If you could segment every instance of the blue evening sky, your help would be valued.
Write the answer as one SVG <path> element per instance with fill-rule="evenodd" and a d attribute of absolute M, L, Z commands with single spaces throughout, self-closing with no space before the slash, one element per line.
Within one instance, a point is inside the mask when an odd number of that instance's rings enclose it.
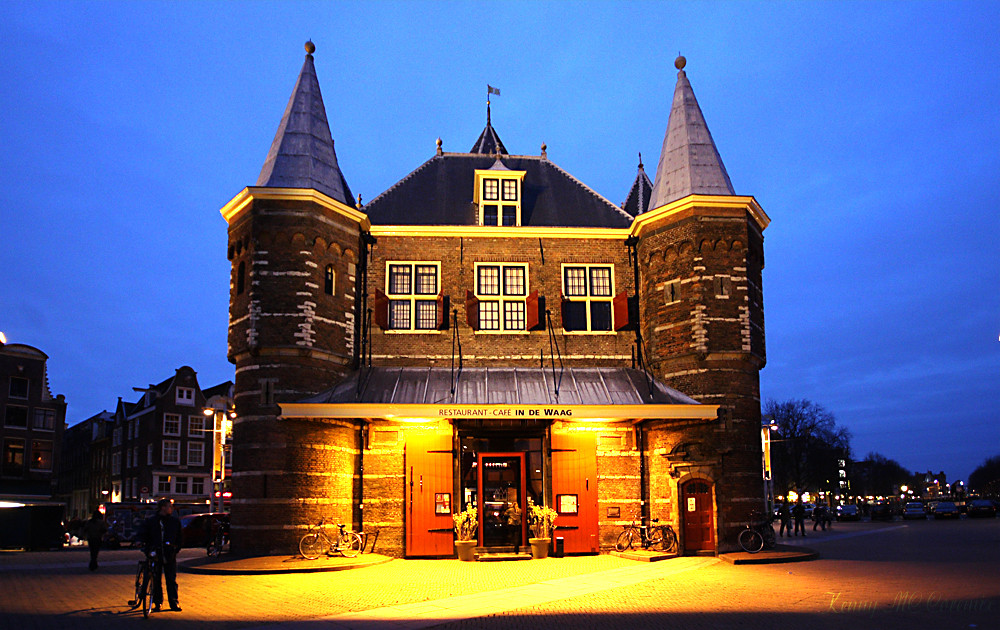
<path fill-rule="evenodd" d="M 768 363 L 762 374 L 762 398 L 807 398 L 825 406 L 852 432 L 856 457 L 876 450 L 914 470 L 944 470 L 954 481 L 999 451 L 1000 281 L 994 244 L 1000 235 L 1000 2 L 480 2 L 214 2 L 17 2 L 5 3 L 0 38 L 0 328 L 12 343 L 28 343 L 48 353 L 51 390 L 67 395 L 70 425 L 135 395 L 131 388 L 167 379 L 181 364 L 193 366 L 203 387 L 233 378 L 226 352 L 229 271 L 221 206 L 257 178 L 303 59 L 303 42 L 310 37 L 340 164 L 353 191 L 369 201 L 432 156 L 439 136 L 446 151 L 468 151 L 484 126 L 487 82 L 502 89 L 493 102 L 493 124 L 511 153 L 536 153 L 545 141 L 550 159 L 615 203 L 622 203 L 636 172 L 638 151 L 652 175 L 666 127 L 675 80 L 674 57 L 684 53 L 690 79 L 737 193 L 755 196 L 773 221 L 765 233 L 764 289 Z"/>

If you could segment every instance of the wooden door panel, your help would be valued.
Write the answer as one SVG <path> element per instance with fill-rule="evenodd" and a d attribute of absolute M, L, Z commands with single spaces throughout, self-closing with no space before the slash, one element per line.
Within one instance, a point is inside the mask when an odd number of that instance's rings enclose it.
<path fill-rule="evenodd" d="M 555 523 L 557 528 L 553 535 L 564 538 L 564 549 L 566 553 L 590 553 L 598 551 L 598 522 L 596 444 L 596 435 L 591 432 L 576 432 L 564 434 L 552 434 L 552 459 L 553 507 L 559 510 L 560 495 L 575 495 L 578 514 L 559 514 Z"/>
<path fill-rule="evenodd" d="M 406 491 L 406 556 L 442 556 L 454 553 L 452 512 L 453 471 L 452 438 L 451 434 L 415 433 L 407 436 L 405 451 Z M 441 514 L 436 513 L 438 495 L 447 495 L 448 512 Z"/>
<path fill-rule="evenodd" d="M 714 516 L 712 502 L 712 487 L 707 481 L 695 479 L 687 482 L 682 486 L 681 495 L 682 501 L 681 508 L 684 532 L 684 545 L 685 551 L 713 551 L 715 547 L 714 524 Z"/>

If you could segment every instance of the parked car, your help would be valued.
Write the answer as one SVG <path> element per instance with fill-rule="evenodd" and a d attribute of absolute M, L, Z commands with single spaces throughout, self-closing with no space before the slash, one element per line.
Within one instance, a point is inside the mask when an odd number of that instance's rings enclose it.
<path fill-rule="evenodd" d="M 216 533 L 220 527 L 228 530 L 230 513 L 218 513 L 210 513 L 192 514 L 181 517 L 182 535 L 182 548 L 189 548 L 206 547 L 210 541 L 214 539 Z"/>
<path fill-rule="evenodd" d="M 893 510 L 891 504 L 884 502 L 879 502 L 871 506 L 871 520 L 886 520 L 890 521 L 893 520 Z"/>
<path fill-rule="evenodd" d="M 902 517 L 904 520 L 913 519 L 926 519 L 927 514 L 923 503 L 919 502 L 907 502 L 902 511 Z"/>
<path fill-rule="evenodd" d="M 967 514 L 970 518 L 975 517 L 985 517 L 994 518 L 997 514 L 997 506 L 993 501 L 986 499 L 975 499 L 967 504 Z"/>
<path fill-rule="evenodd" d="M 848 505 L 842 505 L 837 507 L 836 517 L 838 521 L 855 521 L 860 520 L 860 512 L 857 505 L 850 504 Z"/>
<path fill-rule="evenodd" d="M 954 518 L 956 519 L 960 517 L 960 513 L 955 503 L 948 501 L 941 501 L 935 506 L 933 514 L 935 519 L 950 518 Z"/>

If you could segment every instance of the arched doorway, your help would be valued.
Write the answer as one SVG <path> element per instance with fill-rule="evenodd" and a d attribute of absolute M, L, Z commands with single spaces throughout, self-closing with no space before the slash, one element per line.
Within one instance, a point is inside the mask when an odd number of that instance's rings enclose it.
<path fill-rule="evenodd" d="M 714 551 L 715 547 L 714 520 L 712 494 L 712 484 L 705 479 L 690 479 L 681 486 L 681 510 L 684 539 L 683 538 L 685 552 Z"/>

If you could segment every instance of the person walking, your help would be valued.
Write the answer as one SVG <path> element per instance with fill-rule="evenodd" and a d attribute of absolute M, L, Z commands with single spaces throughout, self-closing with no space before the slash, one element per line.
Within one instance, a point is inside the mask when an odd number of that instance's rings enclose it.
<path fill-rule="evenodd" d="M 98 556 L 102 545 L 103 539 L 108 530 L 108 525 L 103 516 L 99 510 L 95 510 L 83 527 L 90 553 L 90 557 L 89 570 L 92 572 L 98 570 Z"/>
<path fill-rule="evenodd" d="M 799 497 L 792 511 L 792 515 L 794 518 L 794 535 L 798 536 L 800 532 L 803 537 L 806 536 L 804 523 L 805 517 L 805 506 L 803 505 L 801 497 Z"/>
<path fill-rule="evenodd" d="M 826 515 L 825 517 L 826 507 L 822 504 L 817 504 L 813 511 L 813 520 L 814 522 L 813 531 L 816 531 L 818 525 L 824 532 L 826 529 Z"/>
<path fill-rule="evenodd" d="M 791 532 L 792 531 L 791 512 L 786 501 L 782 500 L 780 503 L 778 511 L 778 515 L 780 522 L 779 535 L 783 537 L 786 531 Z M 791 533 L 787 534 L 791 537 Z"/>
<path fill-rule="evenodd" d="M 173 611 L 182 611 L 179 603 L 176 576 L 177 563 L 176 556 L 181 546 L 181 525 L 179 519 L 173 515 L 173 503 L 171 499 L 161 499 L 158 503 L 158 511 L 143 523 L 145 550 L 147 555 L 159 554 L 162 570 L 156 577 L 153 593 L 153 611 L 158 612 L 163 601 L 163 581 L 165 577 L 169 607 Z"/>

